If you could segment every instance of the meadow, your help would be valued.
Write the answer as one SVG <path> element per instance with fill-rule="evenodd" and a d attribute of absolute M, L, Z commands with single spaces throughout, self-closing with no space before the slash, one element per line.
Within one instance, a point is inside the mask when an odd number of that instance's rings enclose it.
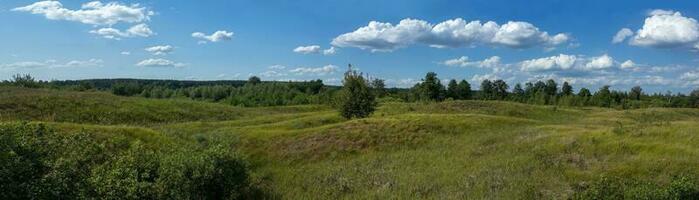
<path fill-rule="evenodd" d="M 116 96 L 107 92 L 79 92 L 11 87 L 0 87 L 0 128 L 4 137 L 13 132 L 27 132 L 17 142 L 21 147 L 34 132 L 71 136 L 55 140 L 72 141 L 87 137 L 97 142 L 99 151 L 78 151 L 73 148 L 54 149 L 52 155 L 60 155 L 49 166 L 57 170 L 62 158 L 91 157 L 104 157 L 102 162 L 78 159 L 72 166 L 94 166 L 81 169 L 90 191 L 78 194 L 96 193 L 100 196 L 132 194 L 137 199 L 139 192 L 164 189 L 188 177 L 164 177 L 168 169 L 187 169 L 171 160 L 198 160 L 230 158 L 246 166 L 245 185 L 229 185 L 242 192 L 237 198 L 301 199 L 676 199 L 697 198 L 699 189 L 699 108 L 647 108 L 624 110 L 595 107 L 569 107 L 524 104 L 504 101 L 450 100 L 439 102 L 403 102 L 391 99 L 382 99 L 376 112 L 368 118 L 348 120 L 340 116 L 336 110 L 326 105 L 303 105 L 248 108 L 186 99 L 158 99 Z M 152 185 L 139 185 L 135 190 L 112 194 L 122 183 L 104 186 L 104 177 L 122 176 L 118 170 L 111 172 L 109 166 L 126 163 L 129 167 L 142 165 L 155 156 L 165 161 L 159 163 L 157 181 Z M 152 157 L 136 157 L 127 161 L 111 162 L 113 156 L 146 151 L 165 152 Z M 19 160 L 14 152 L 7 152 L 8 143 L 4 141 L 2 160 Z M 150 197 L 192 198 L 163 191 Z M 213 180 L 217 173 L 201 169 L 203 180 Z M 7 168 L 9 162 L 4 163 L 3 175 L 18 173 Z M 148 183 L 149 177 L 134 178 L 136 183 Z M 210 186 L 193 184 L 192 191 Z M 212 152 L 217 157 L 195 152 Z M 116 141 L 109 143 L 98 143 L 103 140 Z M 207 166 L 193 162 L 192 166 Z M 232 174 L 242 173 L 233 169 Z"/>

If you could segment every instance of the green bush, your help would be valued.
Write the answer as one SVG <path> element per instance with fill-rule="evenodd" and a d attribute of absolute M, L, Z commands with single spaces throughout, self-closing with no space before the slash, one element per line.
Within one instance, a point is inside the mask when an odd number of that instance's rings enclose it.
<path fill-rule="evenodd" d="M 139 140 L 115 136 L 106 138 L 97 134 L 84 132 L 72 133 L 60 133 L 46 127 L 42 124 L 18 123 L 0 124 L 0 191 L 0 199 L 66 199 L 85 198 L 132 199 L 229 199 L 256 198 L 251 194 L 260 194 L 250 182 L 247 165 L 235 152 L 217 145 L 206 148 L 201 148 L 197 146 L 180 144 L 176 145 L 146 144 Z M 151 148 L 160 145 L 172 148 Z"/>

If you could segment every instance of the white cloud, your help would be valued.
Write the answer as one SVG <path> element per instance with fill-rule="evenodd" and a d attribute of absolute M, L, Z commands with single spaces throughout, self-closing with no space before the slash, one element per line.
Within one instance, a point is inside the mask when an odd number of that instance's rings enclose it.
<path fill-rule="evenodd" d="M 610 68 L 615 65 L 614 64 L 614 59 L 606 54 L 603 55 L 598 57 L 591 58 L 589 62 L 585 64 L 583 69 L 588 70 L 595 70 L 606 69 Z"/>
<path fill-rule="evenodd" d="M 129 55 L 132 53 L 128 51 L 123 51 L 119 54 L 124 55 Z"/>
<path fill-rule="evenodd" d="M 79 67 L 99 67 L 103 66 L 104 61 L 100 59 L 96 59 L 92 59 L 84 60 L 72 60 L 65 63 L 60 63 L 54 60 L 47 60 L 43 62 L 32 61 L 28 61 L 18 62 L 6 64 L 0 64 L 0 69 L 25 69 L 48 68 L 56 68 Z"/>
<path fill-rule="evenodd" d="M 267 71 L 266 71 L 260 74 L 263 76 L 266 77 L 277 77 L 284 76 L 287 74 L 273 70 L 269 70 Z"/>
<path fill-rule="evenodd" d="M 135 37 L 148 37 L 156 34 L 144 22 L 150 21 L 150 17 L 156 13 L 138 4 L 127 5 L 115 2 L 107 3 L 106 4 L 99 1 L 94 1 L 83 4 L 81 9 L 75 10 L 67 9 L 58 1 L 39 1 L 27 6 L 15 8 L 11 11 L 26 12 L 43 15 L 48 19 L 53 20 L 58 20 L 73 21 L 92 25 L 99 28 L 89 32 L 98 35 L 104 38 L 118 40 L 122 38 Z M 113 27 L 115 25 L 121 23 L 136 24 L 123 31 Z"/>
<path fill-rule="evenodd" d="M 95 25 L 110 26 L 121 22 L 128 23 L 138 23 L 148 21 L 150 16 L 154 15 L 154 13 L 146 8 L 141 6 L 138 4 L 126 5 L 114 2 L 104 4 L 99 1 L 94 1 L 83 4 L 80 10 L 73 10 L 62 7 L 64 6 L 58 1 L 41 1 L 25 6 L 12 9 L 12 11 L 18 11 L 44 15 L 47 19 L 56 20 L 74 21 L 87 24 Z"/>
<path fill-rule="evenodd" d="M 325 66 L 316 68 L 306 67 L 302 67 L 293 69 L 288 72 L 294 73 L 298 75 L 304 75 L 308 74 L 317 75 L 322 75 L 333 74 L 340 68 L 334 65 L 327 65 Z"/>
<path fill-rule="evenodd" d="M 699 81 L 699 71 L 688 71 L 690 72 L 686 72 L 679 77 L 683 80 L 690 81 Z"/>
<path fill-rule="evenodd" d="M 319 53 L 321 49 L 322 48 L 318 45 L 311 45 L 309 46 L 301 46 L 297 47 L 292 51 L 294 52 L 304 54 L 312 54 Z"/>
<path fill-rule="evenodd" d="M 186 64 L 174 62 L 170 60 L 158 58 L 155 59 L 151 58 L 152 59 L 147 59 L 140 62 L 136 64 L 136 66 L 147 67 L 182 67 Z"/>
<path fill-rule="evenodd" d="M 328 49 L 323 50 L 323 55 L 333 55 L 337 53 L 337 49 L 333 46 L 332 46 Z"/>
<path fill-rule="evenodd" d="M 575 64 L 578 58 L 574 55 L 570 55 L 560 54 L 561 55 L 542 58 L 522 61 L 520 64 L 522 71 L 537 71 L 558 70 L 562 70 L 571 69 Z"/>
<path fill-rule="evenodd" d="M 174 47 L 170 45 L 157 45 L 159 46 L 154 46 L 143 49 L 153 54 L 154 55 L 165 55 L 171 53 L 173 50 L 174 52 Z"/>
<path fill-rule="evenodd" d="M 470 61 L 468 57 L 464 56 L 461 56 L 461 57 L 453 59 L 446 60 L 442 62 L 440 62 L 444 65 L 450 66 L 469 67 L 494 68 L 492 67 L 495 67 L 500 66 L 500 62 L 501 58 L 498 56 L 493 56 L 484 60 L 480 61 Z"/>
<path fill-rule="evenodd" d="M 90 31 L 90 33 L 102 36 L 103 38 L 119 40 L 122 38 L 139 37 L 149 37 L 156 34 L 145 24 L 138 24 L 133 26 L 125 31 L 123 31 L 110 27 L 106 28 L 102 28 L 95 30 Z"/>
<path fill-rule="evenodd" d="M 654 10 L 649 13 L 649 17 L 645 19 L 643 27 L 637 31 L 634 37 L 630 41 L 631 45 L 652 47 L 661 48 L 670 48 L 696 45 L 699 40 L 699 23 L 695 19 L 683 16 L 680 12 L 676 12 L 667 10 Z"/>
<path fill-rule="evenodd" d="M 269 66 L 268 69 L 279 70 L 287 68 L 285 67 L 287 66 L 279 65 L 271 65 L 273 66 Z"/>
<path fill-rule="evenodd" d="M 622 29 L 618 31 L 614 37 L 613 36 L 612 43 L 614 43 L 615 44 L 623 42 L 627 38 L 633 36 L 633 31 L 627 28 L 622 28 Z"/>
<path fill-rule="evenodd" d="M 213 42 L 217 42 L 231 40 L 234 34 L 233 32 L 229 32 L 224 30 L 219 30 L 210 35 L 206 35 L 205 33 L 199 32 L 193 32 L 191 36 L 195 38 L 204 39 L 199 43 L 205 43 L 206 41 Z"/>
<path fill-rule="evenodd" d="M 637 67 L 637 64 L 630 60 L 627 60 L 621 64 L 620 67 L 622 69 L 633 69 Z"/>
<path fill-rule="evenodd" d="M 494 22 L 490 21 L 483 23 L 476 21 L 468 22 L 460 18 L 456 18 L 433 25 L 423 20 L 405 19 L 396 24 L 371 21 L 367 26 L 361 27 L 354 31 L 337 36 L 332 42 L 333 46 L 346 47 L 353 47 L 375 51 L 390 51 L 414 44 L 424 44 L 436 48 L 476 46 L 481 44 L 505 46 L 512 48 L 529 48 L 535 46 L 550 47 L 564 43 L 570 40 L 570 36 L 562 33 L 551 35 L 544 31 L 540 31 L 537 27 L 527 22 L 511 21 L 501 26 Z"/>
<path fill-rule="evenodd" d="M 296 53 L 307 54 L 318 54 L 322 53 L 324 55 L 334 55 L 337 51 L 337 49 L 333 46 L 327 49 L 321 49 L 321 46 L 317 45 L 311 45 L 307 46 L 299 46 L 292 50 Z"/>

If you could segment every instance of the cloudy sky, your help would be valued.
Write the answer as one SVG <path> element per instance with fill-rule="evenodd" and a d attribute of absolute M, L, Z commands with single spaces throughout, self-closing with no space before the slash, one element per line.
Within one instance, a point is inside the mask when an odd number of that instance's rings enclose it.
<path fill-rule="evenodd" d="M 409 87 L 430 71 L 437 72 L 441 79 L 466 79 L 476 85 L 484 79 L 504 79 L 510 83 L 550 79 L 571 82 L 576 88 L 609 85 L 616 89 L 626 89 L 639 84 L 650 92 L 687 92 L 699 85 L 699 1 L 616 1 L 598 0 L 576 1 L 544 0 L 535 2 L 527 0 L 415 1 L 397 0 L 375 1 L 346 0 L 318 1 L 311 0 L 281 1 L 238 0 L 102 1 L 46 1 L 2 0 L 0 6 L 0 79 L 7 79 L 17 73 L 29 73 L 41 79 L 138 78 L 201 80 L 244 79 L 255 74 L 265 80 L 298 80 L 321 79 L 330 84 L 339 84 L 339 79 L 349 63 L 372 76 L 386 79 L 388 86 Z"/>

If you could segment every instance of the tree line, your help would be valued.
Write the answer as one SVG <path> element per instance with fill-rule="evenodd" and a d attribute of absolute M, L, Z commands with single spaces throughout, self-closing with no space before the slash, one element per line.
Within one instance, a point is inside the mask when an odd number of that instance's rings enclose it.
<path fill-rule="evenodd" d="M 475 88 L 466 80 L 449 80 L 445 86 L 435 72 L 427 72 L 422 81 L 407 89 L 386 87 L 383 79 L 365 77 L 361 73 L 353 72 L 345 75 L 342 87 L 325 85 L 321 80 L 298 82 L 290 82 L 263 81 L 258 77 L 251 77 L 245 81 L 186 81 L 164 80 L 118 79 L 98 79 L 74 81 L 37 81 L 29 75 L 15 75 L 12 80 L 1 81 L 0 85 L 8 85 L 35 88 L 41 87 L 82 91 L 105 90 L 121 96 L 136 96 L 148 98 L 179 98 L 222 103 L 245 107 L 314 104 L 326 104 L 338 107 L 343 104 L 347 94 L 339 89 L 362 82 L 359 88 L 369 88 L 374 98 L 385 98 L 406 102 L 460 100 L 498 100 L 543 105 L 572 106 L 594 106 L 625 109 L 648 107 L 685 107 L 694 108 L 699 107 L 699 90 L 695 90 L 688 94 L 676 93 L 647 93 L 639 86 L 632 87 L 628 91 L 614 90 L 609 86 L 603 86 L 594 92 L 587 88 L 575 88 L 567 82 L 559 83 L 552 79 L 523 83 L 516 83 L 511 87 L 505 80 L 482 80 L 479 88 Z"/>
<path fill-rule="evenodd" d="M 575 106 L 594 106 L 625 109 L 647 107 L 684 107 L 695 108 L 699 107 L 699 89 L 693 91 L 688 95 L 680 93 L 645 93 L 640 86 L 635 86 L 626 91 L 614 90 L 608 85 L 603 86 L 593 93 L 587 88 L 581 88 L 576 92 L 568 82 L 558 83 L 552 79 L 544 81 L 528 82 L 524 84 L 516 83 L 511 89 L 509 84 L 503 80 L 483 80 L 480 84 L 480 90 L 472 90 L 469 82 L 465 80 L 458 81 L 451 79 L 445 87 L 435 72 L 429 72 L 421 82 L 416 84 L 407 93 L 396 95 L 406 101 L 443 101 L 448 99 L 457 100 L 490 100 L 513 101 L 523 103 L 546 105 Z"/>

